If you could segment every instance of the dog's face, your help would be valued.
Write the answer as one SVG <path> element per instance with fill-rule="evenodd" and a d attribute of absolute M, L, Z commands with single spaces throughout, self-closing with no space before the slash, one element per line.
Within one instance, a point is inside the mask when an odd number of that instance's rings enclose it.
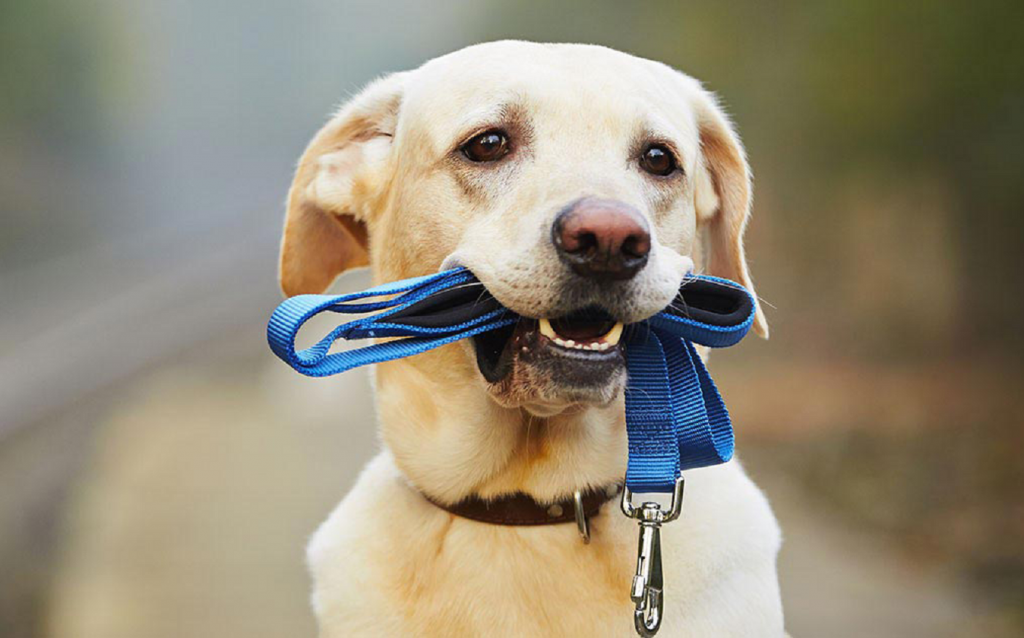
<path fill-rule="evenodd" d="M 395 280 L 458 265 L 468 267 L 498 300 L 524 318 L 514 329 L 486 334 L 460 346 L 476 366 L 464 366 L 497 403 L 548 416 L 575 404 L 604 404 L 616 397 L 626 381 L 621 339 L 624 325 L 648 318 L 669 304 L 695 262 L 708 272 L 751 285 L 740 244 L 749 209 L 749 176 L 742 149 L 712 98 L 695 81 L 663 65 L 599 47 L 501 42 L 476 46 L 433 60 L 419 69 L 378 80 L 351 101 L 317 134 L 302 160 L 290 195 L 280 271 L 285 294 L 322 291 L 345 268 L 371 263 L 378 281 Z M 759 311 L 757 330 L 766 331 Z"/>

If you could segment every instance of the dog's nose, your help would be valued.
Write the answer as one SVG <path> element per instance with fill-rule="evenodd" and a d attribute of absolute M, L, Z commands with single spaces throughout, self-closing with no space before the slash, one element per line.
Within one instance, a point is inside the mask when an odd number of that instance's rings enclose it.
<path fill-rule="evenodd" d="M 592 198 L 584 198 L 570 205 L 556 217 L 552 230 L 552 239 L 561 259 L 571 267 L 574 272 L 582 276 L 599 280 L 623 280 L 631 278 L 646 264 L 651 245 L 649 229 L 646 220 L 638 210 L 620 201 Z"/>

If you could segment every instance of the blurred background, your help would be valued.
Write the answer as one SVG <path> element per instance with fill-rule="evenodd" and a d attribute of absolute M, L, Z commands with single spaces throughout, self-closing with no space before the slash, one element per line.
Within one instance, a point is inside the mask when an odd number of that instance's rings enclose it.
<path fill-rule="evenodd" d="M 599 43 L 676 65 L 719 91 L 743 134 L 757 181 L 748 248 L 759 292 L 768 303 L 773 337 L 715 355 L 715 374 L 735 416 L 740 457 L 771 499 L 787 536 L 779 565 L 789 628 L 794 636 L 1024 636 L 1024 289 L 1024 4 L 1018 1 L 846 2 L 570 2 L 463 0 L 442 3 L 322 1 L 4 0 L 0 13 L 0 637 L 111 638 L 313 636 L 303 555 L 305 541 L 377 448 L 366 375 L 313 381 L 296 376 L 267 351 L 262 327 L 279 298 L 275 280 L 277 239 L 294 162 L 333 106 L 373 77 L 475 42 L 506 37 Z M 367 280 L 348 274 L 336 287 L 355 289 Z"/>

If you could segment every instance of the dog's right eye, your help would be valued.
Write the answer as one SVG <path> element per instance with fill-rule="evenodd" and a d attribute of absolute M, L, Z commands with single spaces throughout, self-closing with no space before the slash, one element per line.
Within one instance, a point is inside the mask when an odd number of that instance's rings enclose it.
<path fill-rule="evenodd" d="M 508 136 L 501 130 L 491 130 L 480 134 L 471 139 L 461 147 L 461 151 L 468 160 L 475 162 L 493 162 L 501 159 L 510 152 Z"/>

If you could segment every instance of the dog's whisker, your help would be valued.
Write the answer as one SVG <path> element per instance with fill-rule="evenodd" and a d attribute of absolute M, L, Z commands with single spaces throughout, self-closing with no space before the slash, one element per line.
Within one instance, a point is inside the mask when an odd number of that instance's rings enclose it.
<path fill-rule="evenodd" d="M 677 303 L 676 302 L 670 303 L 669 308 L 677 311 L 686 317 L 690 317 L 690 313 L 689 306 L 683 300 Z"/>

